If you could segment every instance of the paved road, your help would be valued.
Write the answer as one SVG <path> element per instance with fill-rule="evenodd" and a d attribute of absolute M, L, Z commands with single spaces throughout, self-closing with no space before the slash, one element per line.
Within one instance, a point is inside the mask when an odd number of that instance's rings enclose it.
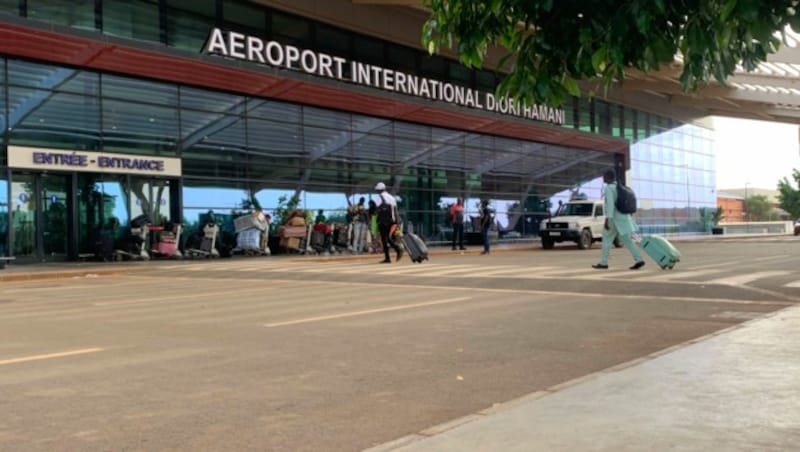
<path fill-rule="evenodd" d="M 766 241 L 752 240 L 680 244 L 686 258 L 674 271 L 660 271 L 649 265 L 639 272 L 629 271 L 625 250 L 613 250 L 610 271 L 591 270 L 599 251 L 582 252 L 568 246 L 546 251 L 440 256 L 425 264 L 376 265 L 373 258 L 355 261 L 262 258 L 168 263 L 124 276 L 3 284 L 0 300 L 0 450 L 360 450 L 591 373 L 790 305 L 800 300 L 800 281 L 795 250 L 800 241 L 788 237 Z"/>

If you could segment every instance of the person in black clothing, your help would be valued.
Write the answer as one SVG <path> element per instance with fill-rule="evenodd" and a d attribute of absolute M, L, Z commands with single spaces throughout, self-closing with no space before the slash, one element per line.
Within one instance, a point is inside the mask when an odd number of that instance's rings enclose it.
<path fill-rule="evenodd" d="M 491 210 L 488 205 L 489 201 L 487 200 L 482 200 L 480 207 L 480 217 L 479 215 L 482 236 L 483 246 L 483 250 L 481 254 L 490 254 L 490 246 L 488 234 L 490 229 L 492 225 L 492 217 Z"/>
<path fill-rule="evenodd" d="M 398 216 L 396 199 L 386 191 L 386 187 L 384 183 L 380 182 L 374 187 L 378 194 L 378 200 L 376 201 L 377 211 L 378 226 L 385 258 L 381 263 L 392 263 L 389 254 L 389 247 L 393 248 L 396 253 L 396 261 L 399 261 L 403 256 L 403 250 L 396 242 L 393 237 L 393 233 L 398 223 Z"/>

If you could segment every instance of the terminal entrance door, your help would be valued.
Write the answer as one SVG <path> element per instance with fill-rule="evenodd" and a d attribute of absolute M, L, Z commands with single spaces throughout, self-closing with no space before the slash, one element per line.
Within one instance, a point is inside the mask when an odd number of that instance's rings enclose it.
<path fill-rule="evenodd" d="M 66 259 L 70 249 L 70 220 L 74 208 L 71 193 L 71 176 L 61 174 L 13 173 L 11 188 L 11 224 L 14 255 L 21 261 L 54 261 Z"/>

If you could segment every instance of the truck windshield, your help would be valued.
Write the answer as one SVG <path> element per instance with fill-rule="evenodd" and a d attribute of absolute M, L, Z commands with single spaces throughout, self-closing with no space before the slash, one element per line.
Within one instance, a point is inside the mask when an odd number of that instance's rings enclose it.
<path fill-rule="evenodd" d="M 592 216 L 593 212 L 593 204 L 589 203 L 569 203 L 562 205 L 560 211 L 556 214 L 559 216 Z"/>

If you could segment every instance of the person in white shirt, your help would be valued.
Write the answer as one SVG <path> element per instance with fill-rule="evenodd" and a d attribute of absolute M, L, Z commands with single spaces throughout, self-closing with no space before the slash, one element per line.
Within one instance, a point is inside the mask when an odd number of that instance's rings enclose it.
<path fill-rule="evenodd" d="M 394 228 L 398 225 L 399 217 L 396 199 L 386 191 L 386 187 L 383 182 L 379 182 L 374 188 L 378 193 L 378 199 L 375 200 L 377 206 L 376 211 L 378 227 L 385 258 L 381 263 L 391 263 L 389 255 L 389 245 L 396 251 L 396 261 L 399 261 L 403 256 L 403 250 L 395 241 L 392 235 Z"/>

